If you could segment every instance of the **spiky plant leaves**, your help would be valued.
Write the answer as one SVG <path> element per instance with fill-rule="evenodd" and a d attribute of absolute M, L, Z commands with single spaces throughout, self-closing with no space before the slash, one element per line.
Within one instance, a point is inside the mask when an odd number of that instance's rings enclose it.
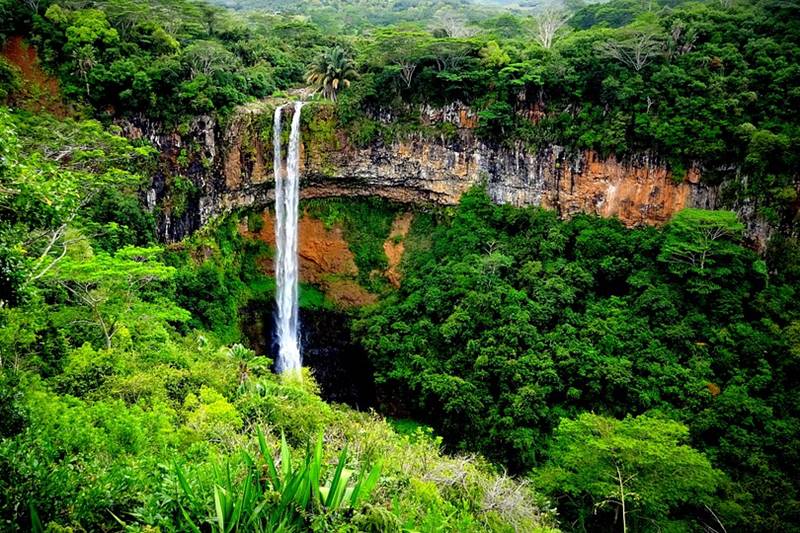
<path fill-rule="evenodd" d="M 221 490 L 219 486 L 214 486 L 214 498 L 216 514 L 217 524 L 221 532 L 226 531 L 225 526 L 225 514 L 221 500 L 220 493 Z"/>
<path fill-rule="evenodd" d="M 346 445 L 340 454 L 338 463 L 333 477 L 328 487 L 328 492 L 325 501 L 326 508 L 338 508 L 338 503 L 342 501 L 340 499 L 337 503 L 336 498 L 340 498 L 344 491 L 344 488 L 340 489 L 340 485 L 342 480 L 342 474 L 344 470 L 348 453 L 347 447 Z"/>
<path fill-rule="evenodd" d="M 44 528 L 42 524 L 36 508 L 32 502 L 29 502 L 29 508 L 31 523 L 31 528 L 34 533 L 39 533 L 44 531 Z"/>
<path fill-rule="evenodd" d="M 317 439 L 311 464 L 310 474 L 311 482 L 311 491 L 313 502 L 317 504 L 321 502 L 320 482 L 321 478 L 321 470 L 323 451 L 323 435 L 321 432 Z"/>
<path fill-rule="evenodd" d="M 230 462 L 223 468 L 214 469 L 213 509 L 209 518 L 213 528 L 221 533 L 245 531 L 264 532 L 295 531 L 302 527 L 306 513 L 326 513 L 354 507 L 364 502 L 377 484 L 381 469 L 379 462 L 369 469 L 365 466 L 359 471 L 356 482 L 352 487 L 350 481 L 356 472 L 346 468 L 349 455 L 347 446 L 340 452 L 335 470 L 326 484 L 322 486 L 323 466 L 323 434 L 319 435 L 313 447 L 308 442 L 304 461 L 294 466 L 286 439 L 282 434 L 280 449 L 280 472 L 276 466 L 263 432 L 258 428 L 257 433 L 261 458 L 256 460 L 243 450 L 240 463 L 245 469 L 244 480 L 232 475 Z M 186 522 L 192 531 L 201 531 L 191 516 L 203 513 L 204 503 L 198 500 L 182 470 L 175 464 L 179 485 L 189 503 L 190 511 L 180 505 Z M 266 478 L 261 478 L 266 471 Z"/>
<path fill-rule="evenodd" d="M 291 459 L 291 452 L 289 448 L 284 434 L 282 432 L 281 439 L 281 467 L 283 479 L 286 480 L 289 476 L 292 470 Z"/>
<path fill-rule="evenodd" d="M 356 486 L 354 487 L 350 501 L 350 507 L 356 507 L 363 500 L 367 499 L 377 484 L 379 480 L 382 469 L 382 464 L 379 460 L 371 469 L 368 476 L 364 480 L 364 474 L 367 469 L 362 469 Z"/>
<path fill-rule="evenodd" d="M 279 476 L 272 456 L 267 446 L 265 438 L 262 430 L 258 427 L 257 431 L 260 451 L 267 464 L 269 478 L 273 488 L 276 491 L 280 491 L 281 487 L 281 480 Z"/>
<path fill-rule="evenodd" d="M 175 469 L 177 477 L 179 481 L 180 486 L 184 494 L 192 505 L 197 502 L 194 493 L 185 476 L 182 470 L 179 465 L 175 462 Z"/>

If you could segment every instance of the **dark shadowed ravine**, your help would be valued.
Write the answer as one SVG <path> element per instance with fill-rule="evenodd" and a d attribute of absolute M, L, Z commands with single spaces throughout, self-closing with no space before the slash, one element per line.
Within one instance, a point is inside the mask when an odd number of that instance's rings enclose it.
<path fill-rule="evenodd" d="M 331 402 L 344 403 L 361 411 L 376 406 L 376 395 L 372 366 L 363 348 L 352 340 L 348 323 L 350 319 L 345 313 L 329 310 L 316 310 L 300 309 L 300 335 L 304 366 L 311 368 L 315 378 L 320 386 L 323 399 Z M 242 329 L 251 347 L 257 354 L 270 356 L 274 359 L 277 354 L 277 347 L 274 341 L 274 308 L 254 303 L 241 310 Z"/>

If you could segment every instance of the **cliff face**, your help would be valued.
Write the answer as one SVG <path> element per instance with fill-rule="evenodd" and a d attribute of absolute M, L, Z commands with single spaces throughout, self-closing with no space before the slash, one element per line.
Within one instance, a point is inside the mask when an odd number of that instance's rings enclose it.
<path fill-rule="evenodd" d="M 358 149 L 346 145 L 329 155 L 325 170 L 321 171 L 313 158 L 306 157 L 307 194 L 318 196 L 355 194 L 362 195 L 374 194 L 405 202 L 425 201 L 443 204 L 455 204 L 463 193 L 474 185 L 485 183 L 489 195 L 494 201 L 519 206 L 540 206 L 554 210 L 566 217 L 580 212 L 619 217 L 627 225 L 664 223 L 677 211 L 685 207 L 715 208 L 717 191 L 700 184 L 698 171 L 690 171 L 689 178 L 676 182 L 669 171 L 644 155 L 635 160 L 601 159 L 596 153 L 588 151 L 571 156 L 558 146 L 532 153 L 520 148 L 510 149 L 490 147 L 480 143 L 461 140 L 453 142 L 433 141 L 419 138 Z"/>
<path fill-rule="evenodd" d="M 676 180 L 664 166 L 647 154 L 624 160 L 600 157 L 591 150 L 572 154 L 557 145 L 540 151 L 487 145 L 477 140 L 473 132 L 477 120 L 470 110 L 457 106 L 440 109 L 423 108 L 419 113 L 423 125 L 451 124 L 451 135 L 434 138 L 414 135 L 388 143 L 377 141 L 359 147 L 336 129 L 329 106 L 312 104 L 305 108 L 302 157 L 302 197 L 351 196 L 380 196 L 401 202 L 452 205 L 470 188 L 483 183 L 493 201 L 521 206 L 543 206 L 567 217 L 580 212 L 619 217 L 626 225 L 661 224 L 683 207 L 717 208 L 717 189 L 700 184 L 700 172 L 693 168 L 685 178 Z M 260 103 L 243 108 L 223 126 L 208 117 L 199 117 L 180 133 L 164 134 L 159 126 L 142 120 L 122 124 L 128 137 L 148 137 L 162 151 L 163 169 L 155 175 L 147 195 L 148 206 L 160 209 L 160 236 L 168 241 L 181 239 L 214 216 L 241 207 L 263 208 L 272 202 L 274 190 L 272 171 L 272 104 Z M 187 180 L 192 186 L 175 187 Z M 183 196 L 176 199 L 176 188 Z"/>
<path fill-rule="evenodd" d="M 299 274 L 301 282 L 313 284 L 320 289 L 333 304 L 340 308 L 347 308 L 375 303 L 377 296 L 358 285 L 355 279 L 358 270 L 352 253 L 340 227 L 326 228 L 322 221 L 311 217 L 304 213 L 298 222 L 299 240 L 298 244 Z M 274 214 L 267 210 L 261 213 L 262 225 L 258 232 L 248 231 L 246 222 L 242 221 L 239 227 L 239 233 L 247 238 L 260 240 L 275 248 Z M 274 272 L 273 259 L 266 259 L 258 265 L 263 272 L 270 275 Z"/>

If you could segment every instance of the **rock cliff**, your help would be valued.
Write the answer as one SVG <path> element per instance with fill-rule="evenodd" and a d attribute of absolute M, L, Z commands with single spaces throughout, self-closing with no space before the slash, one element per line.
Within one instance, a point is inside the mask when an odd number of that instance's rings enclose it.
<path fill-rule="evenodd" d="M 313 284 L 324 293 L 330 302 L 341 308 L 349 308 L 374 303 L 378 298 L 357 284 L 355 279 L 358 270 L 351 251 L 340 227 L 325 228 L 323 222 L 304 213 L 298 222 L 299 237 L 298 248 L 300 280 L 305 283 Z M 262 225 L 257 232 L 249 232 L 246 221 L 240 224 L 239 233 L 247 238 L 260 240 L 274 248 L 275 242 L 274 213 L 268 210 L 261 213 Z M 260 261 L 259 268 L 269 276 L 275 271 L 272 258 Z"/>
<path fill-rule="evenodd" d="M 475 185 L 484 185 L 493 201 L 521 206 L 543 206 L 567 217 L 580 212 L 619 217 L 626 225 L 662 224 L 683 207 L 717 208 L 718 189 L 702 184 L 698 168 L 692 168 L 685 177 L 675 177 L 664 165 L 647 153 L 626 159 L 604 158 L 591 151 L 572 153 L 556 145 L 534 152 L 522 146 L 492 146 L 479 141 L 473 132 L 478 120 L 469 109 L 456 105 L 443 109 L 424 108 L 419 111 L 422 125 L 449 124 L 451 135 L 410 134 L 389 142 L 378 140 L 358 145 L 337 129 L 330 106 L 313 103 L 305 108 L 303 117 L 302 192 L 304 198 L 335 196 L 379 196 L 405 203 L 455 204 L 464 192 Z M 148 137 L 162 153 L 161 170 L 154 175 L 146 200 L 149 207 L 159 210 L 161 238 L 168 241 L 179 240 L 216 215 L 242 207 L 263 208 L 273 200 L 272 151 L 272 104 L 266 101 L 241 108 L 223 125 L 208 117 L 199 117 L 180 131 L 165 133 L 161 126 L 141 119 L 121 124 L 127 137 Z"/>

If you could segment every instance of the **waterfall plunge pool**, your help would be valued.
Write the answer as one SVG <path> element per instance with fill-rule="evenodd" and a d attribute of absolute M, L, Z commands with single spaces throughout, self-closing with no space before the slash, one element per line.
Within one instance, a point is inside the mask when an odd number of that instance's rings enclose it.
<path fill-rule="evenodd" d="M 330 402 L 344 403 L 359 410 L 365 410 L 377 407 L 373 368 L 366 353 L 360 345 L 352 339 L 349 327 L 350 318 L 346 313 L 333 310 L 300 308 L 299 316 L 300 326 L 300 341 L 303 358 L 303 366 L 310 368 L 320 388 L 323 399 Z M 254 302 L 240 310 L 241 328 L 251 347 L 257 354 L 276 358 L 278 350 L 275 340 L 275 309 L 260 302 Z"/>

